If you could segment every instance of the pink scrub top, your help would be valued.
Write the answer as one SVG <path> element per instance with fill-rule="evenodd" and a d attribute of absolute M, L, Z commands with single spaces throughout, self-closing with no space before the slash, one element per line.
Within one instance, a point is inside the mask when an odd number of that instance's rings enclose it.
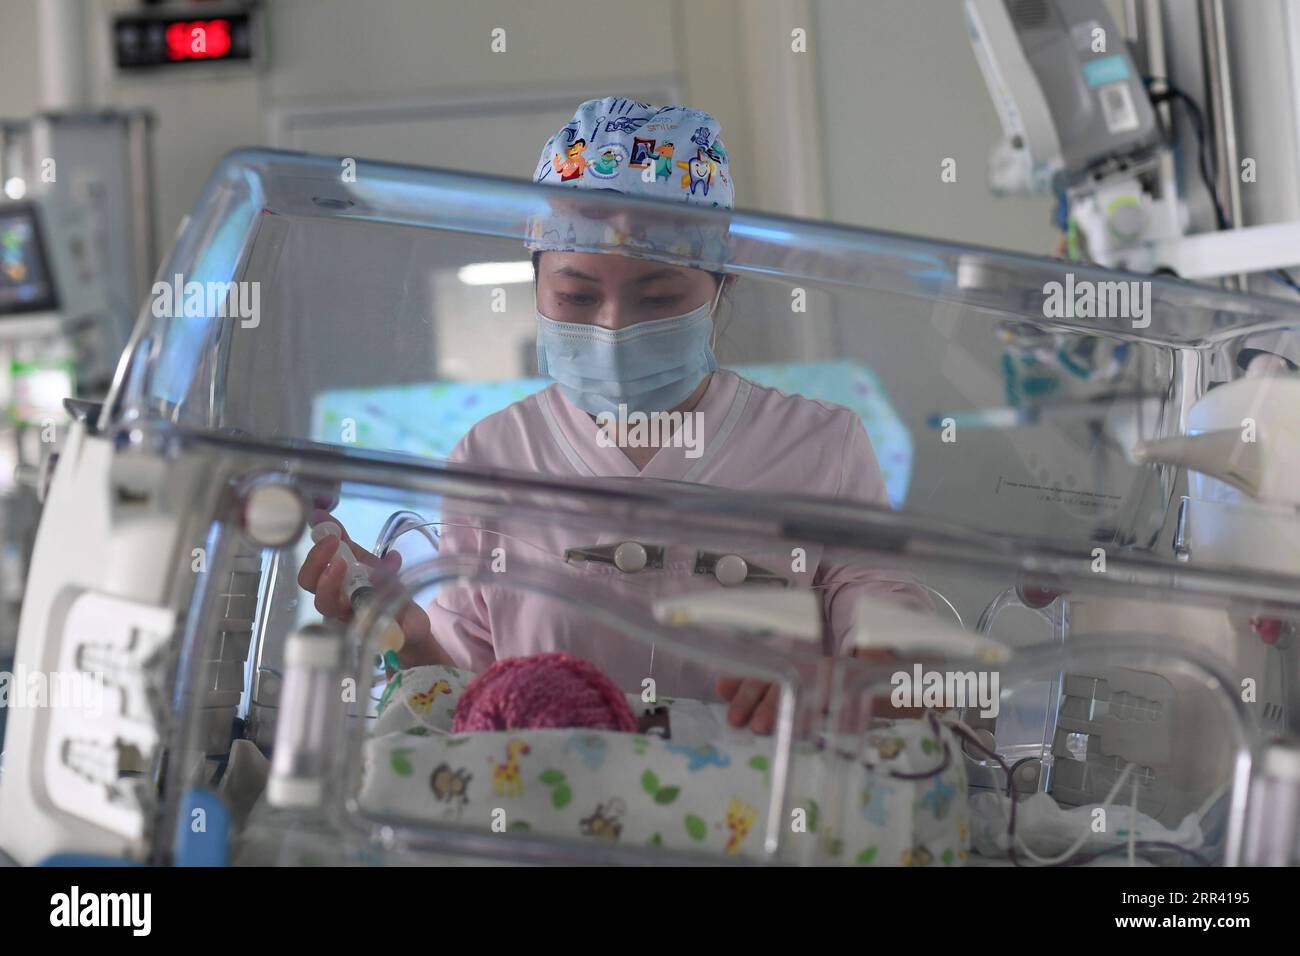
<path fill-rule="evenodd" d="M 596 423 L 553 385 L 480 421 L 455 448 L 449 461 L 557 477 L 642 478 L 693 482 L 745 491 L 822 496 L 888 506 L 884 480 L 862 423 L 850 409 L 761 386 L 724 369 L 714 374 L 696 407 L 702 440 L 693 458 L 686 447 L 663 446 L 640 472 L 619 447 L 602 447 Z M 719 670 L 663 646 L 635 640 L 554 597 L 507 585 L 459 584 L 443 588 L 428 608 L 435 638 L 459 666 L 479 673 L 497 659 L 562 650 L 598 663 L 626 691 L 640 691 L 645 678 L 654 678 L 657 694 L 711 700 Z M 633 619 L 654 628 L 648 607 L 659 598 L 722 587 L 711 575 L 696 573 L 698 547 L 665 541 L 641 541 L 666 547 L 663 568 L 625 574 L 610 564 L 564 560 L 565 549 L 619 544 L 625 536 L 505 520 L 488 526 L 450 513 L 444 517 L 440 554 L 478 556 L 484 565 L 504 558 L 507 570 L 524 564 L 610 596 L 619 606 L 636 609 Z M 789 549 L 758 554 L 737 550 L 748 562 L 789 578 L 793 587 L 812 587 L 822 592 L 827 653 L 842 653 L 851 630 L 856 599 L 863 595 L 892 595 L 915 606 L 931 607 L 925 588 L 909 574 L 821 562 L 821 548 L 809 546 L 797 571 Z"/>

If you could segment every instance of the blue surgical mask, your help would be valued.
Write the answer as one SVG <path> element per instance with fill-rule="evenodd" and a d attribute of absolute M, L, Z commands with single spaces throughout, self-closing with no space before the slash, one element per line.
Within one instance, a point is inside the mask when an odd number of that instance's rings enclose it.
<path fill-rule="evenodd" d="M 557 322 L 538 313 L 537 355 L 539 372 L 555 379 L 568 400 L 593 416 L 605 412 L 617 414 L 621 404 L 630 412 L 664 412 L 686 400 L 705 376 L 718 368 L 711 344 L 714 301 L 680 316 L 644 322 L 614 331 L 589 324 Z"/>

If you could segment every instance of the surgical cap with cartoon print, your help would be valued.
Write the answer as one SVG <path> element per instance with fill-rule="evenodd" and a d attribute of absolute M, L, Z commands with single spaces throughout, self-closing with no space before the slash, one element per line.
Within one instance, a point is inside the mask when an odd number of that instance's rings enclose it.
<path fill-rule="evenodd" d="M 570 121 L 548 140 L 541 153 L 533 177 L 537 183 L 578 190 L 610 190 L 632 196 L 708 208 L 731 209 L 735 197 L 727 153 L 720 136 L 720 123 L 708 113 L 682 106 L 655 107 L 632 99 L 612 96 L 583 102 Z M 552 202 L 552 214 L 530 221 L 528 247 L 534 251 L 608 249 L 612 246 L 629 254 L 651 253 L 705 264 L 720 261 L 725 248 L 726 226 L 717 222 L 654 217 L 602 216 L 591 203 Z"/>

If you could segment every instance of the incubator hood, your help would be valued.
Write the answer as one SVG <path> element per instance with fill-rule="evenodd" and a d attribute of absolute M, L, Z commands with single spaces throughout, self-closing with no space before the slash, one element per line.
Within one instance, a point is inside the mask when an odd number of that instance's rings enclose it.
<path fill-rule="evenodd" d="M 1101 271 L 1073 263 L 828 224 L 628 198 L 614 192 L 540 187 L 529 183 L 416 168 L 267 151 L 239 151 L 223 160 L 186 223 L 145 307 L 100 424 L 113 427 L 160 419 L 185 427 L 280 441 L 309 441 L 444 460 L 476 422 L 549 384 L 537 374 L 535 296 L 529 260 L 537 248 L 618 253 L 735 276 L 715 316 L 717 362 L 760 386 L 846 407 L 863 423 L 893 509 L 989 531 L 1071 543 L 1147 548 L 1156 541 L 1174 491 L 1174 469 L 1133 461 L 1135 443 L 1183 434 L 1188 410 L 1211 384 L 1238 378 L 1237 356 L 1262 336 L 1293 350 L 1300 311 L 1294 303 L 1234 294 L 1175 280 Z M 650 470 L 643 477 L 699 479 L 698 473 Z M 780 492 L 817 495 L 818 487 L 806 482 Z"/>
<path fill-rule="evenodd" d="M 862 643 L 855 612 L 865 597 L 922 606 L 981 635 L 970 647 L 1016 646 L 1002 671 L 1025 692 L 986 737 L 1011 756 L 1034 750 L 1040 769 L 1026 785 L 1076 808 L 1114 797 L 1171 833 L 1189 812 L 1218 805 L 1216 858 L 1233 861 L 1243 842 L 1261 726 L 1284 730 L 1295 657 L 1275 647 L 1267 705 L 1240 699 L 1233 670 L 1171 625 L 1183 608 L 1209 609 L 1232 634 L 1254 616 L 1300 619 L 1296 571 L 1181 563 L 1157 547 L 1178 473 L 1131 457 L 1135 444 L 1187 434 L 1189 410 L 1266 338 L 1281 356 L 1294 346 L 1300 310 L 1288 303 L 921 238 L 425 169 L 266 151 L 239 151 L 219 165 L 165 260 L 102 410 L 80 407 L 50 480 L 20 627 L 17 668 L 104 678 L 102 711 L 24 708 L 11 715 L 0 787 L 0 850 L 27 864 L 69 851 L 156 862 L 228 858 L 217 826 L 199 838 L 185 825 L 196 808 L 226 818 L 232 838 L 255 832 L 258 760 L 271 756 L 272 796 L 314 804 L 320 847 L 346 848 L 353 863 L 437 848 L 497 858 L 638 861 L 637 853 L 747 850 L 758 860 L 828 861 L 844 847 L 792 843 L 785 828 L 801 784 L 799 745 L 827 772 L 813 797 L 836 828 L 863 822 L 858 756 L 839 767 L 827 740 L 868 746 L 870 667 L 846 652 Z M 581 305 L 581 295 L 544 301 L 533 273 L 567 250 L 581 269 L 641 281 L 648 264 L 730 276 L 714 315 L 717 369 L 654 455 L 639 460 L 597 440 L 594 421 L 537 371 L 538 312 Z M 565 772 L 538 765 L 543 740 L 433 760 L 417 725 L 368 739 L 392 694 L 447 737 L 466 675 L 538 651 L 560 651 L 593 665 L 622 693 L 713 706 L 719 677 L 750 676 L 780 690 L 773 737 L 721 754 L 685 734 L 680 706 L 672 740 L 651 741 L 663 713 L 643 712 L 648 736 L 612 742 L 632 768 L 653 746 L 660 771 L 597 803 L 571 784 L 602 761 L 581 739 L 553 754 Z M 363 548 L 396 565 L 345 623 L 323 624 L 302 570 L 313 546 L 334 546 L 318 508 Z M 1075 608 L 1132 606 L 1140 616 L 1097 641 L 1065 641 L 1062 602 L 1013 626 L 1015 595 L 1067 593 Z M 690 761 L 742 772 L 746 802 L 694 809 L 659 830 L 659 814 L 697 797 L 674 782 Z M 903 649 L 965 646 L 949 628 L 920 633 L 878 614 L 865 643 Z M 411 647 L 447 651 L 445 678 L 389 671 L 394 621 Z M 536 800 L 507 843 L 469 818 L 515 797 Z M 670 291 L 628 292 L 622 306 L 671 318 L 700 305 Z M 947 764 L 932 801 L 946 812 L 963 784 L 963 758 Z M 893 833 L 894 862 L 942 855 Z M 947 851 L 964 852 L 963 824 L 946 815 Z M 1000 771 L 968 752 L 972 787 Z M 917 723 L 913 743 L 932 754 L 937 737 Z M 903 813 L 914 807 L 915 780 L 896 791 Z M 334 688 L 341 677 L 359 693 L 344 705 Z M 374 761 L 393 778 L 377 792 Z"/>

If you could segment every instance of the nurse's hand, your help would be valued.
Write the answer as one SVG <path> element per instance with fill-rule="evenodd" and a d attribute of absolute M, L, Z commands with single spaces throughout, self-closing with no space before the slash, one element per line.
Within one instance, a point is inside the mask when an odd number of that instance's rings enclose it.
<path fill-rule="evenodd" d="M 754 734 L 769 735 L 774 729 L 778 702 L 780 697 L 780 689 L 778 685 L 758 679 L 746 678 L 722 677 L 717 680 L 716 689 L 724 701 L 730 702 L 727 717 L 729 723 L 736 728 L 748 727 Z"/>
<path fill-rule="evenodd" d="M 298 575 L 298 584 L 315 596 L 314 607 L 325 617 L 341 621 L 350 620 L 354 613 L 343 589 L 347 574 L 347 564 L 337 556 L 339 541 L 331 535 L 316 543 L 308 553 Z M 396 615 L 396 621 L 407 640 L 397 654 L 403 665 L 410 667 L 422 664 L 452 664 L 451 659 L 434 640 L 428 615 L 423 608 L 409 601 Z M 326 512 L 316 512 L 312 518 L 312 525 L 328 520 L 338 526 L 345 542 L 359 562 L 367 567 L 375 585 L 396 574 L 401 566 L 401 555 L 392 551 L 382 559 L 352 541 L 338 521 Z"/>
<path fill-rule="evenodd" d="M 769 735 L 774 731 L 780 695 L 780 686 L 760 679 L 724 677 L 717 680 L 716 689 L 724 701 L 730 702 L 727 717 L 729 723 L 736 728 L 747 728 L 757 735 Z M 896 709 L 888 698 L 875 697 L 870 700 L 870 716 L 891 718 L 920 717 L 924 712 L 922 708 Z M 891 651 L 880 649 L 856 649 L 850 653 L 855 657 L 877 663 L 894 661 L 898 659 Z M 824 682 L 819 689 L 824 701 L 826 693 Z"/>

